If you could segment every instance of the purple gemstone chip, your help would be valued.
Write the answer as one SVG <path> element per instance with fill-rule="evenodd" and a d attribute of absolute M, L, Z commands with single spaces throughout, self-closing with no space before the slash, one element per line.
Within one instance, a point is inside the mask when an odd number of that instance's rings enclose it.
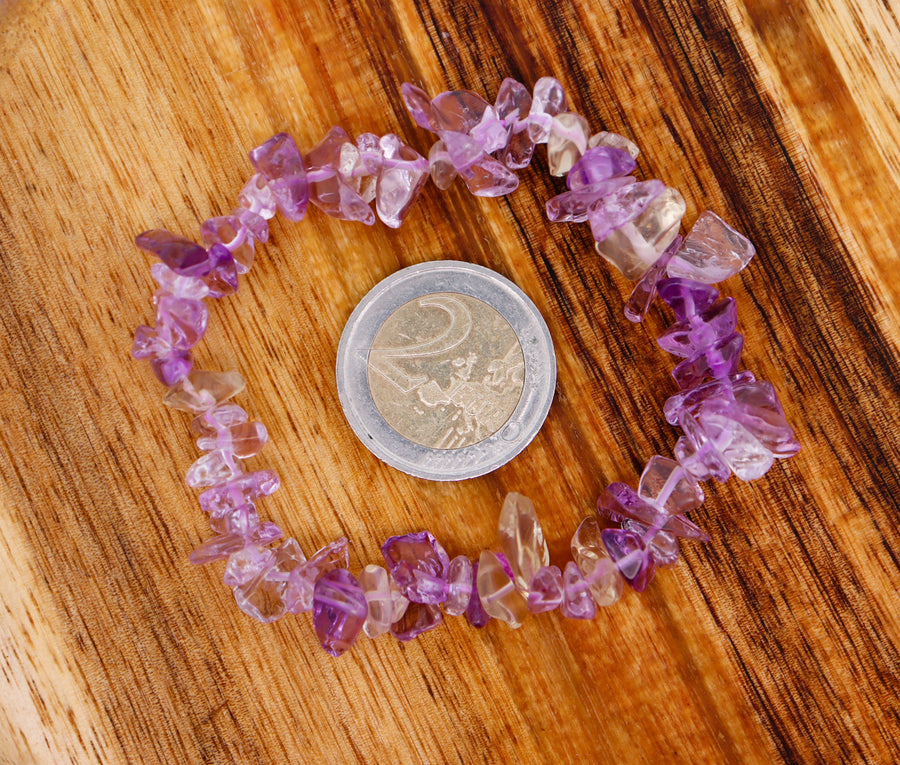
<path fill-rule="evenodd" d="M 138 248 L 156 255 L 170 270 L 181 276 L 202 277 L 209 273 L 213 265 L 205 248 L 185 238 L 164 230 L 158 229 L 141 233 L 136 237 L 135 242 Z"/>
<path fill-rule="evenodd" d="M 355 577 L 346 569 L 335 569 L 326 573 L 316 582 L 313 603 L 313 621 L 315 632 L 324 650 L 337 658 L 353 645 L 363 627 L 368 611 L 368 606 L 363 589 Z"/>
<path fill-rule="evenodd" d="M 390 631 L 400 642 L 407 642 L 440 625 L 444 618 L 439 606 L 432 604 L 417 603 L 411 602 L 404 613 L 398 621 L 391 625 Z"/>
<path fill-rule="evenodd" d="M 266 181 L 277 202 L 278 208 L 287 219 L 293 221 L 302 220 L 309 202 L 309 186 L 302 156 L 292 137 L 286 133 L 279 133 L 249 152 L 250 160 L 256 170 Z"/>
<path fill-rule="evenodd" d="M 388 569 L 399 587 L 401 594 L 412 602 L 435 604 L 442 603 L 447 599 L 448 589 L 449 558 L 446 552 L 429 531 L 422 531 L 417 533 L 391 537 L 382 545 L 382 553 Z"/>

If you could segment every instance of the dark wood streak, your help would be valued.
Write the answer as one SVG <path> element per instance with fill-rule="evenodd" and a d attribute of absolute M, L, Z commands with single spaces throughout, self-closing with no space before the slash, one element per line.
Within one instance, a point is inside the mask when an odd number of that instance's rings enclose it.
<path fill-rule="evenodd" d="M 784 304 L 783 314 L 798 344 L 822 355 L 819 368 L 833 370 L 821 381 L 830 388 L 832 400 L 848 414 L 832 424 L 847 432 L 864 458 L 853 470 L 844 469 L 845 479 L 850 486 L 858 482 L 860 466 L 880 490 L 877 505 L 869 507 L 870 518 L 882 536 L 886 550 L 895 548 L 896 535 L 883 533 L 888 507 L 895 517 L 897 506 L 896 443 L 874 415 L 873 406 L 897 396 L 897 353 L 871 319 L 876 307 L 830 219 L 819 214 L 820 206 L 813 203 L 819 191 L 806 172 L 799 169 L 782 139 L 785 129 L 770 102 L 759 100 L 755 74 L 730 31 L 716 24 L 708 31 L 706 26 L 719 18 L 693 11 L 703 39 L 712 49 L 686 42 L 676 24 L 688 10 L 686 4 L 643 4 L 640 9 L 659 47 L 671 57 L 674 70 L 682 72 L 685 99 L 721 90 L 705 102 L 718 110 L 725 105 L 744 112 L 744 119 L 727 119 L 709 107 L 691 115 L 719 184 L 726 190 L 736 210 L 767 209 L 768 220 L 792 220 L 794 235 L 789 243 L 767 223 L 744 220 L 747 231 L 763 252 L 789 251 L 818 254 L 806 267 L 817 276 L 813 290 L 819 290 L 818 305 L 843 316 L 842 326 L 858 330 L 852 341 L 825 334 L 819 321 L 774 259 L 768 259 L 758 266 L 766 272 L 766 301 Z M 740 660 L 746 677 L 753 686 L 759 714 L 764 715 L 784 757 L 794 760 L 811 744 L 821 758 L 836 745 L 845 757 L 860 750 L 860 741 L 836 722 L 836 715 L 846 714 L 846 706 L 833 694 L 813 711 L 834 736 L 826 745 L 805 731 L 801 742 L 789 728 L 806 720 L 812 709 L 792 714 L 793 723 L 768 714 L 776 698 L 788 699 L 799 691 L 804 698 L 816 683 L 828 688 L 831 673 L 808 653 L 811 674 L 785 688 L 775 687 L 754 669 L 756 661 Z M 894 647 L 870 640 L 863 625 L 875 615 L 858 598 L 856 609 L 845 608 L 833 616 L 835 625 L 852 625 L 856 636 L 864 636 L 864 645 L 855 643 L 857 658 L 869 657 L 874 674 L 897 672 L 898 656 Z M 815 534 L 832 547 L 828 559 L 813 555 L 809 545 L 809 529 L 795 531 L 797 546 L 814 576 L 831 579 L 822 586 L 822 597 L 846 601 L 845 586 L 825 561 L 853 570 L 823 522 Z M 765 188 L 782 189 L 783 198 L 774 198 L 746 181 L 759 176 L 748 169 L 741 149 L 746 143 L 745 131 L 751 132 L 751 145 L 775 148 L 755 161 L 765 160 L 765 176 L 785 180 Z M 766 643 L 786 658 L 802 647 Z M 768 637 L 765 612 L 749 609 L 760 617 L 761 636 Z M 850 585 L 859 593 L 863 587 L 851 579 Z M 856 412 L 846 412 L 851 401 Z"/>

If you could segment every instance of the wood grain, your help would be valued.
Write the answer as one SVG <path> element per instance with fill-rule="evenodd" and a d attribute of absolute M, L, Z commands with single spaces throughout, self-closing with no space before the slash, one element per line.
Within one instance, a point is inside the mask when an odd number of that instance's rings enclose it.
<path fill-rule="evenodd" d="M 895 209 L 900 185 L 900 8 L 891 0 L 553 3 L 458 0 L 193 2 L 6 0 L 0 6 L 0 546 L 0 763 L 540 762 L 892 762 L 900 758 L 898 586 L 900 227 Z M 247 149 L 283 129 L 308 149 L 335 123 L 352 133 L 396 131 L 423 152 L 429 139 L 407 116 L 398 88 L 407 79 L 434 91 L 463 87 L 492 96 L 505 75 L 531 83 L 544 74 L 557 75 L 593 128 L 620 131 L 642 146 L 639 173 L 679 187 L 688 202 L 687 223 L 710 207 L 748 234 L 760 254 L 724 291 L 738 299 L 745 365 L 777 387 L 804 450 L 757 482 L 711 485 L 695 519 L 714 539 L 708 546 L 684 545 L 682 563 L 587 624 L 543 615 L 513 632 L 496 623 L 479 632 L 457 619 L 412 644 L 365 640 L 337 662 L 318 649 L 306 616 L 260 626 L 238 612 L 216 566 L 193 568 L 186 555 L 208 534 L 193 494 L 179 478 L 197 455 L 181 414 L 164 408 L 149 370 L 128 358 L 132 327 L 151 318 L 148 261 L 132 246 L 135 232 L 162 226 L 195 238 L 200 220 L 227 211 L 248 174 Z M 647 457 L 670 453 L 677 435 L 661 418 L 671 360 L 652 342 L 663 316 L 632 327 L 621 314 L 629 286 L 591 253 L 589 230 L 546 222 L 542 204 L 560 189 L 541 153 L 515 194 L 499 201 L 428 187 L 401 231 L 339 223 L 313 210 L 299 226 L 280 221 L 237 297 L 212 306 L 210 332 L 197 354 L 202 367 L 240 370 L 249 383 L 238 402 L 268 426 L 273 441 L 250 465 L 278 470 L 285 487 L 260 508 L 310 550 L 342 533 L 350 537 L 352 570 L 379 559 L 378 543 L 389 535 L 428 526 L 454 555 L 493 546 L 501 497 L 512 488 L 535 499 L 556 562 L 565 562 L 570 535 L 607 482 L 635 480 Z M 333 378 L 336 345 L 345 319 L 371 285 L 403 266 L 440 257 L 465 259 L 503 272 L 533 298 L 547 319 L 560 360 L 557 397 L 542 433 L 519 458 L 487 477 L 447 486 L 410 478 L 381 464 L 355 438 L 341 415 Z"/>

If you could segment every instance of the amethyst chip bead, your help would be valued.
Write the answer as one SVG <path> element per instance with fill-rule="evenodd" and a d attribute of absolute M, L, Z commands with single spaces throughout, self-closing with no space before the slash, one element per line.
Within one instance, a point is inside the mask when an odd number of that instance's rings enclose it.
<path fill-rule="evenodd" d="M 274 197 L 278 208 L 289 221 L 300 221 L 304 217 L 309 200 L 309 186 L 302 156 L 292 137 L 286 133 L 279 133 L 251 151 L 249 156 L 253 166 L 263 179 Z"/>
<path fill-rule="evenodd" d="M 474 569 L 471 560 L 466 556 L 460 555 L 451 560 L 448 571 L 448 596 L 443 605 L 443 609 L 446 614 L 452 616 L 458 616 L 466 612 L 471 596 L 474 583 Z"/>
<path fill-rule="evenodd" d="M 450 561 L 444 549 L 429 531 L 422 532 L 390 537 L 382 546 L 381 550 L 388 569 L 404 596 L 413 603 L 440 604 L 448 598 L 448 578 Z"/>
<path fill-rule="evenodd" d="M 338 657 L 352 647 L 364 625 L 368 611 L 368 607 L 364 593 L 356 578 L 346 569 L 335 569 L 326 573 L 316 582 L 313 603 L 313 626 L 323 649 L 334 657 Z"/>
<path fill-rule="evenodd" d="M 679 234 L 654 264 L 648 269 L 636 284 L 624 308 L 624 313 L 627 319 L 636 323 L 643 321 L 658 293 L 658 284 L 665 274 L 665 270 L 670 259 L 680 246 L 683 239 Z"/>
<path fill-rule="evenodd" d="M 721 282 L 745 268 L 755 254 L 755 249 L 748 239 L 739 233 L 711 211 L 704 211 L 698 218 L 677 254 L 673 257 L 668 266 L 668 275 L 672 277 L 680 277 L 710 284 Z"/>
<path fill-rule="evenodd" d="M 623 529 L 606 528 L 602 532 L 602 539 L 611 558 L 616 564 L 623 577 L 632 587 L 636 592 L 642 592 L 653 578 L 655 573 L 655 559 L 645 545 L 642 537 L 635 532 Z"/>
<path fill-rule="evenodd" d="M 287 610 L 292 613 L 300 613 L 308 611 L 313 606 L 314 588 L 319 579 L 329 572 L 339 569 L 346 569 L 348 564 L 347 538 L 341 537 L 317 551 L 308 561 L 303 561 L 291 571 L 287 581 L 287 588 L 285 596 Z"/>
<path fill-rule="evenodd" d="M 275 472 L 270 470 L 261 470 L 237 476 L 231 481 L 220 484 L 209 489 L 199 496 L 199 502 L 202 509 L 207 513 L 214 514 L 223 512 L 230 508 L 234 508 L 264 496 L 269 496 L 280 488 L 280 480 Z"/>
<path fill-rule="evenodd" d="M 466 617 L 471 626 L 479 629 L 485 627 L 491 619 L 491 617 L 484 608 L 475 583 L 477 580 L 479 562 L 475 561 L 473 565 L 473 583 L 469 603 L 466 610 Z"/>
<path fill-rule="evenodd" d="M 561 605 L 562 614 L 567 618 L 574 619 L 593 619 L 596 614 L 596 605 L 594 600 L 591 596 L 588 583 L 574 562 L 568 561 L 563 576 L 563 595 Z"/>
<path fill-rule="evenodd" d="M 564 595 L 562 573 L 557 566 L 543 566 L 535 575 L 530 582 L 527 595 L 528 610 L 532 613 L 540 613 L 554 610 L 562 604 Z"/>
<path fill-rule="evenodd" d="M 402 642 L 407 642 L 440 625 L 444 619 L 439 605 L 431 604 L 410 602 L 404 613 L 390 628 L 391 634 Z"/>
<path fill-rule="evenodd" d="M 213 266 L 210 260 L 208 251 L 203 247 L 183 237 L 164 230 L 151 230 L 138 235 L 135 242 L 139 248 L 157 256 L 172 271 L 179 276 L 194 277 L 202 277 L 207 275 Z"/>

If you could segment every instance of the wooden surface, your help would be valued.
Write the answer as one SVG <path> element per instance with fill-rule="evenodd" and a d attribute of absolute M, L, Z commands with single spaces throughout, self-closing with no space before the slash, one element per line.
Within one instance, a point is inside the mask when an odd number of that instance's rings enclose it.
<path fill-rule="evenodd" d="M 660 0 L 559 3 L 452 0 L 195 2 L 4 0 L 0 5 L 0 641 L 0 763 L 692 762 L 890 762 L 899 759 L 898 650 L 898 398 L 900 110 L 900 6 L 894 0 L 703 2 Z M 409 79 L 433 92 L 462 86 L 492 96 L 505 75 L 531 83 L 546 73 L 559 77 L 594 129 L 618 130 L 641 145 L 640 175 L 661 178 L 685 193 L 688 224 L 709 207 L 748 234 L 760 254 L 724 291 L 738 299 L 745 366 L 776 385 L 804 450 L 753 484 L 708 485 L 707 501 L 692 517 L 713 536 L 710 545 L 684 545 L 682 563 L 586 624 L 543 615 L 514 632 L 496 622 L 479 632 L 457 619 L 411 644 L 365 639 L 337 662 L 318 648 L 307 615 L 260 626 L 237 611 L 218 565 L 195 569 L 186 556 L 209 532 L 182 475 L 197 455 L 182 414 L 165 409 L 147 366 L 129 360 L 131 330 L 151 318 L 149 262 L 131 243 L 136 232 L 162 226 L 195 238 L 200 220 L 228 211 L 249 172 L 246 150 L 282 129 L 308 149 L 335 123 L 354 133 L 397 131 L 422 151 L 430 142 L 405 113 L 398 86 Z M 663 315 L 633 327 L 621 316 L 628 285 L 592 254 L 588 228 L 547 223 L 542 204 L 560 189 L 541 152 L 507 200 L 474 200 L 459 184 L 445 194 L 429 186 L 402 231 L 340 223 L 313 210 L 300 225 L 278 222 L 237 298 L 213 305 L 210 332 L 198 353 L 201 366 L 239 370 L 249 381 L 238 401 L 268 426 L 273 442 L 249 465 L 277 469 L 285 488 L 260 506 L 310 550 L 342 533 L 351 539 L 351 569 L 379 560 L 380 539 L 428 526 L 454 555 L 493 546 L 501 497 L 515 489 L 536 501 L 555 562 L 565 563 L 570 534 L 608 481 L 633 481 L 651 454 L 669 454 L 678 434 L 662 418 L 672 362 L 652 341 Z M 377 281 L 405 265 L 441 257 L 463 259 L 498 269 L 529 293 L 547 318 L 559 354 L 559 389 L 547 423 L 532 445 L 510 465 L 477 480 L 445 485 L 412 479 L 379 463 L 354 437 L 340 411 L 333 374 L 337 340 L 352 307 Z"/>

